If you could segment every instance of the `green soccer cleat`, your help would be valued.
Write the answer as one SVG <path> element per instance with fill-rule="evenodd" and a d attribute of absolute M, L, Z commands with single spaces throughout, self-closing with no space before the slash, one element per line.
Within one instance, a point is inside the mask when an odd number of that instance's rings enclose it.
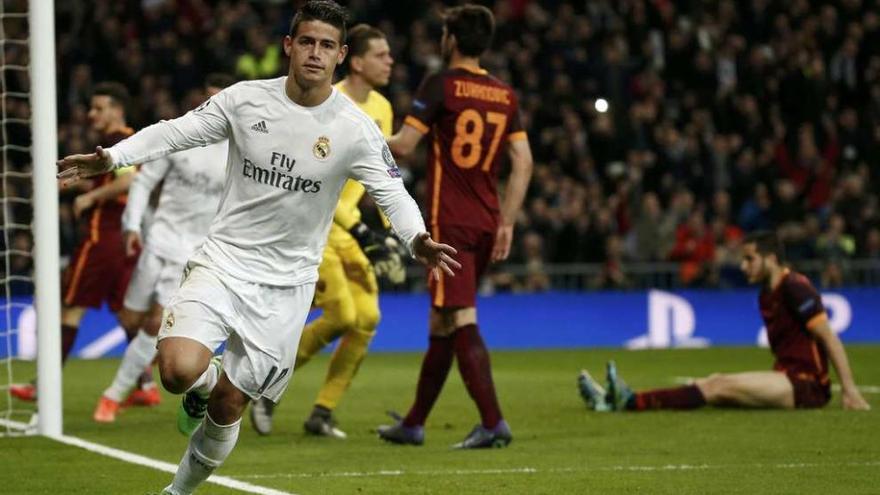
<path fill-rule="evenodd" d="M 208 402 L 209 394 L 202 395 L 196 392 L 192 391 L 186 393 L 183 397 L 177 413 L 177 429 L 184 435 L 188 437 L 194 432 L 203 421 L 206 414 Z M 221 370 L 221 361 L 219 357 L 213 357 L 208 365 L 217 367 L 218 377 Z"/>
<path fill-rule="evenodd" d="M 615 362 L 613 360 L 608 362 L 606 367 L 607 387 L 606 401 L 611 410 L 616 411 L 624 411 L 628 409 L 627 404 L 634 398 L 634 393 L 618 375 Z"/>
<path fill-rule="evenodd" d="M 589 409 L 599 412 L 606 412 L 612 410 L 606 399 L 607 391 L 599 384 L 598 384 L 586 370 L 581 370 L 578 379 L 578 388 L 581 396 Z"/>

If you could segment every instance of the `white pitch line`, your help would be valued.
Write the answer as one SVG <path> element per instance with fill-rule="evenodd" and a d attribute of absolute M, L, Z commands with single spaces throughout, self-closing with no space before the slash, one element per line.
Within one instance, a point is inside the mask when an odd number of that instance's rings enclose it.
<path fill-rule="evenodd" d="M 810 463 L 758 464 L 745 464 L 713 465 L 705 464 L 632 465 L 592 466 L 581 468 L 556 468 L 540 469 L 531 467 L 498 469 L 466 470 L 384 470 L 357 472 L 290 473 L 236 475 L 237 478 L 256 479 L 342 478 L 377 477 L 474 475 L 509 474 L 550 474 L 603 471 L 659 472 L 664 471 L 685 471 L 744 468 L 763 469 L 805 469 L 825 466 L 846 467 L 869 467 L 880 466 L 880 461 L 869 461 L 832 464 Z"/>
<path fill-rule="evenodd" d="M 46 437 L 58 442 L 83 449 L 101 455 L 134 464 L 173 474 L 177 471 L 177 465 L 154 459 L 122 450 L 106 446 L 75 437 L 62 435 L 58 437 Z M 225 476 L 212 475 L 205 481 L 218 485 L 248 493 L 263 495 L 297 495 L 293 493 L 277 490 L 256 485 Z M 25 424 L 0 419 L 0 425 L 16 428 Z"/>

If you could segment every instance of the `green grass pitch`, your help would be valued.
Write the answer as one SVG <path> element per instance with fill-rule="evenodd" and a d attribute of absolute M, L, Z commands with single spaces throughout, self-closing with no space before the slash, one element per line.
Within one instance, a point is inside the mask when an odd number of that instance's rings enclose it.
<path fill-rule="evenodd" d="M 326 354 L 297 373 L 276 415 L 276 430 L 271 437 L 257 437 L 245 417 L 238 445 L 217 474 L 297 494 L 540 494 L 599 493 L 694 494 L 717 493 L 878 493 L 880 478 L 880 346 L 849 346 L 848 350 L 859 385 L 872 386 L 865 395 L 875 410 L 868 412 L 842 412 L 837 391 L 831 404 L 823 410 L 786 412 L 707 409 L 684 413 L 599 414 L 587 412 L 575 389 L 577 371 L 584 366 L 599 377 L 608 358 L 616 359 L 622 375 L 636 388 L 674 385 L 676 377 L 705 375 L 715 371 L 736 371 L 769 368 L 770 356 L 767 350 L 748 348 L 649 351 L 593 350 L 493 352 L 493 368 L 502 406 L 516 438 L 508 449 L 455 452 L 448 447 L 463 437 L 479 418 L 454 369 L 430 419 L 423 448 L 383 445 L 371 430 L 385 421 L 384 410 L 405 411 L 413 396 L 421 354 L 371 354 L 365 361 L 359 375 L 337 412 L 341 428 L 350 433 L 347 441 L 305 437 L 300 429 L 326 369 Z M 0 469 L 3 494 L 155 494 L 171 480 L 169 474 L 107 458 L 41 438 L 0 438 Z M 90 420 L 93 406 L 117 367 L 117 360 L 71 361 L 64 372 L 65 434 L 176 464 L 187 443 L 174 429 L 176 398 L 166 395 L 160 408 L 126 410 L 113 425 L 97 425 Z M 28 379 L 33 371 L 32 363 L 16 364 L 15 379 Z M 240 492 L 206 483 L 198 493 L 231 494 Z"/>

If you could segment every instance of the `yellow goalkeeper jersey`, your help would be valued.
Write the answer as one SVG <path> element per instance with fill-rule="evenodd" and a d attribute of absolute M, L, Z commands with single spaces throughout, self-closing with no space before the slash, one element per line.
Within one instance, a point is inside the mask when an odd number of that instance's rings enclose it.
<path fill-rule="evenodd" d="M 331 245 L 351 238 L 348 230 L 361 220 L 361 214 L 357 206 L 365 191 L 365 187 L 355 180 L 348 179 L 342 191 L 334 215 L 334 222 L 331 229 L 328 241 Z M 369 94 L 365 102 L 359 102 L 352 99 L 362 111 L 375 121 L 386 138 L 392 135 L 393 113 L 391 104 L 383 95 L 373 89 Z M 338 90 L 347 95 L 344 85 L 340 82 L 335 85 Z"/>

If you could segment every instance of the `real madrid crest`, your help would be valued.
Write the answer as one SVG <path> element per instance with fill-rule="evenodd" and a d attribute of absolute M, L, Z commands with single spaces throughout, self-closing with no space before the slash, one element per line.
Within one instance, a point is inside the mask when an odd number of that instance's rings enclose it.
<path fill-rule="evenodd" d="M 320 160 L 324 160 L 329 157 L 331 152 L 330 141 L 326 136 L 320 136 L 317 141 L 314 145 L 312 150 L 315 157 Z"/>
<path fill-rule="evenodd" d="M 166 329 L 170 329 L 174 325 L 175 321 L 173 314 L 174 313 L 169 312 L 168 313 L 165 319 L 165 325 Z"/>

